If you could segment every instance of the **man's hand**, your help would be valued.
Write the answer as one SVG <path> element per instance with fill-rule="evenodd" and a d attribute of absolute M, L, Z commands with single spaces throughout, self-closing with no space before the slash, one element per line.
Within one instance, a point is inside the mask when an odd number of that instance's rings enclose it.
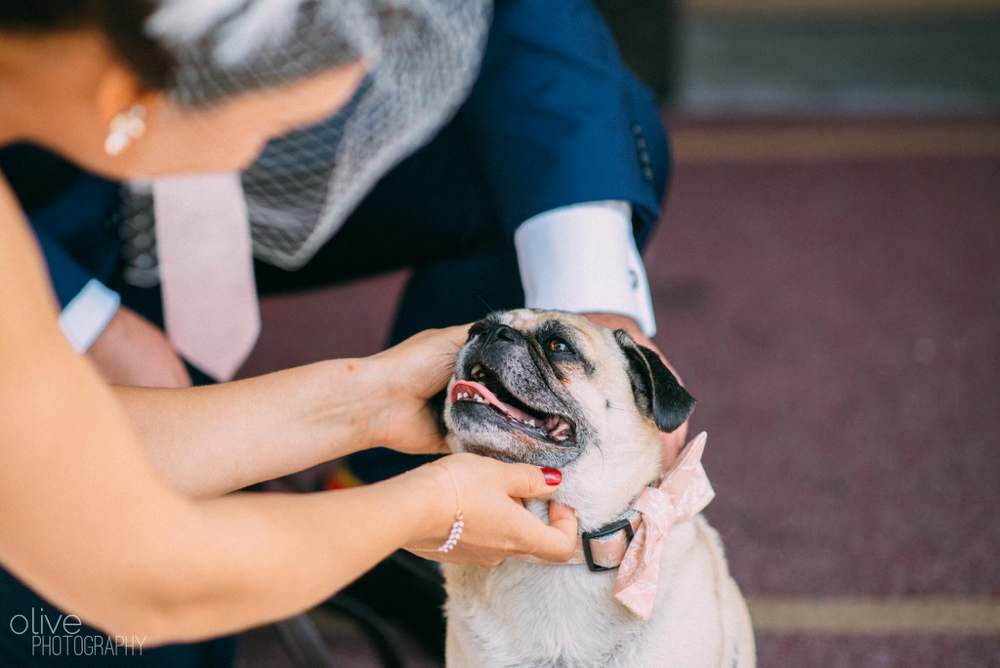
<path fill-rule="evenodd" d="M 681 384 L 683 386 L 683 381 L 680 376 L 653 341 L 644 335 L 639 326 L 633 319 L 622 315 L 607 313 L 584 313 L 583 315 L 593 322 L 611 329 L 624 329 L 638 344 L 646 347 L 656 352 Z M 687 421 L 671 433 L 662 433 L 661 435 L 664 445 L 664 458 L 663 465 L 664 469 L 669 467 L 685 444 L 688 431 L 688 422 Z"/>
<path fill-rule="evenodd" d="M 154 325 L 130 309 L 121 306 L 107 325 L 85 354 L 110 384 L 168 388 L 191 387 L 191 380 L 182 361 L 172 348 L 164 334 Z"/>

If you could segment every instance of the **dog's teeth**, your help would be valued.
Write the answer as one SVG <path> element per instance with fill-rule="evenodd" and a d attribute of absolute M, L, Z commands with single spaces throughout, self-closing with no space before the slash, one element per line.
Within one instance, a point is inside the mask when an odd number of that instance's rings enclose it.
<path fill-rule="evenodd" d="M 550 430 L 550 437 L 558 441 L 564 441 L 569 437 L 570 425 L 565 421 L 560 418 L 556 427 Z"/>

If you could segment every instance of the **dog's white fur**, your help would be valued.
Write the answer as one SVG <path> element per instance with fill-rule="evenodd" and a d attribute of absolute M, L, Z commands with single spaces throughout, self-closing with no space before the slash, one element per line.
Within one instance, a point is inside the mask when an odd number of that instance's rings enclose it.
<path fill-rule="evenodd" d="M 676 667 L 746 668 L 755 666 L 754 638 L 744 599 L 729 574 L 718 535 L 701 515 L 677 526 L 664 538 L 659 584 L 654 611 L 645 623 L 612 597 L 617 571 L 593 573 L 584 565 L 548 565 L 508 559 L 493 570 L 470 565 L 444 565 L 448 600 L 447 663 L 450 668 L 515 666 Z M 504 323 L 525 332 L 534 324 L 554 318 L 575 328 L 585 343 L 581 351 L 596 367 L 590 375 L 578 374 L 565 378 L 564 385 L 591 421 L 594 437 L 577 459 L 563 469 L 563 483 L 552 497 L 574 508 L 582 530 L 593 530 L 615 519 L 646 484 L 660 476 L 661 443 L 658 428 L 638 411 L 627 371 L 627 361 L 611 331 L 572 314 L 519 310 L 503 314 Z M 528 502 L 529 510 L 546 520 L 548 497 Z M 448 442 L 454 451 L 463 450 L 463 435 L 452 431 Z M 446 421 L 451 404 L 445 404 Z"/>

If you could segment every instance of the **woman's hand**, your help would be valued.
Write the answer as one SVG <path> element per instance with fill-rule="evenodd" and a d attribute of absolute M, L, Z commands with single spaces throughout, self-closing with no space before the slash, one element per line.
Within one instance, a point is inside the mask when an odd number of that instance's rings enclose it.
<path fill-rule="evenodd" d="M 376 373 L 386 394 L 384 411 L 372 420 L 373 442 L 370 447 L 381 446 L 411 454 L 432 454 L 448 452 L 439 428 L 439 415 L 429 402 L 435 395 L 444 390 L 451 377 L 456 356 L 467 340 L 469 324 L 447 328 L 424 331 L 383 352 L 368 359 L 372 372 Z"/>
<path fill-rule="evenodd" d="M 560 562 L 568 560 L 574 552 L 577 535 L 577 521 L 571 509 L 555 502 L 550 503 L 548 526 L 522 506 L 521 500 L 553 493 L 561 481 L 561 474 L 553 469 L 542 469 L 526 464 L 510 464 L 468 453 L 449 456 L 404 475 L 432 476 L 439 487 L 444 512 L 440 524 L 424 539 L 406 548 L 422 557 L 450 563 L 470 563 L 493 568 L 509 556 L 530 554 L 546 560 Z M 456 512 L 460 507 L 464 524 L 463 531 L 455 547 L 446 553 L 436 550 L 448 539 Z"/>

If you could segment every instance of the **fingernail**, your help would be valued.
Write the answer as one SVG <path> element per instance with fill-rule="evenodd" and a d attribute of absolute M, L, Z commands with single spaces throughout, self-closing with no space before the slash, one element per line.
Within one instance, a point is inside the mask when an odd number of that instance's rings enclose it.
<path fill-rule="evenodd" d="M 541 468 L 545 481 L 548 486 L 554 486 L 559 485 L 562 479 L 562 475 L 559 470 L 551 468 Z"/>

